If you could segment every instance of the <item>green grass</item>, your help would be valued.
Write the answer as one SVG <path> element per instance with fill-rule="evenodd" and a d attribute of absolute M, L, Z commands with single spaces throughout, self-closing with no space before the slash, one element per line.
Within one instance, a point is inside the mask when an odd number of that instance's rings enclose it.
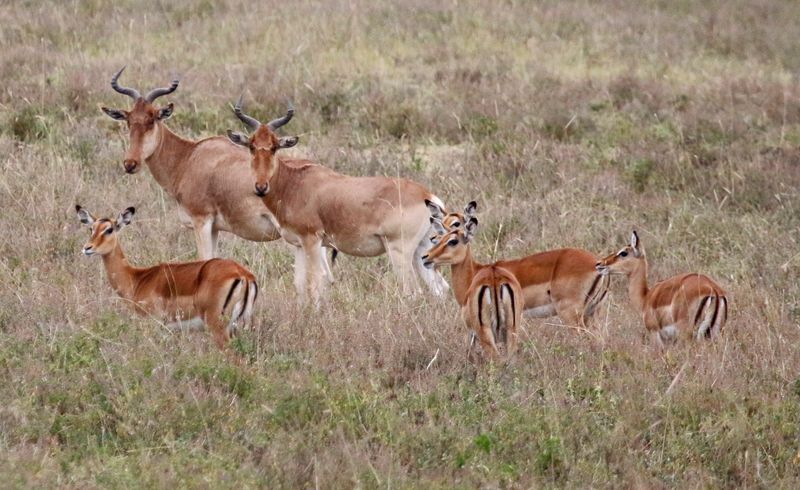
<path fill-rule="evenodd" d="M 598 6 L 583 1 L 432 4 L 425 2 L 241 3 L 182 0 L 175 2 L 13 2 L 0 6 L 0 155 L 0 371 L 0 476 L 6 487 L 532 488 L 796 487 L 800 476 L 800 218 L 800 51 L 796 50 L 798 4 L 768 0 L 706 3 L 614 0 Z M 473 366 L 466 361 L 466 333 L 454 300 L 400 295 L 386 259 L 339 258 L 328 305 L 318 313 L 294 305 L 291 252 L 283 243 L 257 244 L 223 235 L 222 253 L 251 267 L 261 284 L 256 326 L 231 343 L 238 363 L 216 349 L 207 333 L 172 334 L 155 318 L 136 318 L 110 290 L 99 263 L 77 253 L 88 234 L 73 215 L 76 202 L 102 215 L 137 206 L 137 221 L 124 232 L 123 243 L 133 264 L 194 258 L 194 238 L 178 224 L 175 207 L 146 169 L 133 177 L 122 173 L 125 128 L 102 114 L 98 106 L 129 108 L 130 101 L 110 90 L 110 75 L 127 63 L 123 83 L 145 91 L 181 75 L 180 89 L 162 101 L 175 103 L 175 116 L 166 123 L 178 133 L 195 139 L 242 128 L 228 106 L 243 92 L 248 113 L 265 120 L 283 113 L 290 98 L 298 111 L 283 133 L 302 136 L 293 152 L 352 175 L 401 175 L 424 184 L 457 210 L 473 198 L 479 202 L 478 258 L 505 258 L 568 245 L 603 254 L 621 248 L 632 228 L 638 229 L 651 260 L 651 281 L 691 270 L 712 274 L 731 294 L 731 319 L 718 343 L 675 347 L 663 355 L 648 349 L 641 322 L 618 280 L 593 332 L 581 333 L 552 320 L 525 320 L 521 352 L 510 366 Z"/>

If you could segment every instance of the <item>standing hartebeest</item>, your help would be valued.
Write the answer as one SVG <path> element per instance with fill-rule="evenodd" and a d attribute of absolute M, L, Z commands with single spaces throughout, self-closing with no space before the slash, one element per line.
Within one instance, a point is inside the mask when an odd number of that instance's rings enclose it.
<path fill-rule="evenodd" d="M 497 345 L 504 345 L 507 357 L 511 357 L 516 349 L 518 335 L 517 330 L 524 307 L 524 297 L 521 285 L 512 272 L 498 263 L 483 265 L 471 260 L 471 241 L 478 224 L 477 218 L 473 216 L 475 206 L 473 201 L 471 213 L 467 207 L 468 220 L 463 224 L 463 217 L 449 220 L 452 228 L 447 231 L 439 218 L 433 218 L 434 228 L 445 233 L 433 239 L 434 244 L 423 258 L 425 267 L 450 264 L 453 272 L 453 289 L 461 308 L 464 321 L 478 339 L 486 357 L 493 360 L 501 357 Z M 449 215 L 453 219 L 456 212 Z"/>
<path fill-rule="evenodd" d="M 712 279 L 705 275 L 694 273 L 679 274 L 657 283 L 651 288 L 648 287 L 647 274 L 648 267 L 645 252 L 637 233 L 633 231 L 629 245 L 599 261 L 595 266 L 602 275 L 620 274 L 628 277 L 629 298 L 637 310 L 641 312 L 646 329 L 651 334 L 652 344 L 662 349 L 664 340 L 713 338 L 720 333 L 727 319 L 728 301 L 724 290 Z"/>
<path fill-rule="evenodd" d="M 115 220 L 106 218 L 97 219 L 80 206 L 75 206 L 79 220 L 91 228 L 91 237 L 81 251 L 87 256 L 98 255 L 102 257 L 109 281 L 119 296 L 132 303 L 138 314 L 152 314 L 172 322 L 170 326 L 191 326 L 200 323 L 208 326 L 218 347 L 222 349 L 235 331 L 238 323 L 246 323 L 250 321 L 258 291 L 255 276 L 248 270 L 234 261 L 225 259 L 215 259 L 182 263 L 160 264 L 152 267 L 140 268 L 130 266 L 119 243 L 118 232 L 131 221 L 136 209 L 130 207 L 121 212 Z"/>
<path fill-rule="evenodd" d="M 156 88 L 142 97 L 138 91 L 117 84 L 124 67 L 112 77 L 111 85 L 114 90 L 133 99 L 134 105 L 130 111 L 102 107 L 105 113 L 113 119 L 127 122 L 130 143 L 123 160 L 125 171 L 130 174 L 136 173 L 144 161 L 162 188 L 178 202 L 181 221 L 194 229 L 199 259 L 209 259 L 216 256 L 218 231 L 226 231 L 251 241 L 272 241 L 281 237 L 277 223 L 258 197 L 252 194 L 252 176 L 249 153 L 223 136 L 212 137 L 196 141 L 191 141 L 178 136 L 162 123 L 173 114 L 173 103 L 159 109 L 153 104 L 157 98 L 172 93 L 177 89 L 179 81 L 175 79 L 168 88 Z M 324 253 L 320 255 L 320 262 L 328 278 L 333 279 Z M 280 125 L 279 121 L 272 124 Z"/>
<path fill-rule="evenodd" d="M 297 137 L 277 137 L 274 131 L 293 116 L 291 104 L 286 116 L 265 125 L 242 112 L 241 97 L 233 110 L 238 118 L 254 131 L 251 137 L 228 131 L 231 141 L 248 149 L 251 153 L 252 167 L 251 187 L 276 219 L 286 240 L 300 243 L 296 250 L 295 265 L 295 284 L 302 303 L 308 294 L 316 304 L 321 295 L 319 250 L 322 244 L 353 256 L 370 257 L 388 253 L 393 267 L 401 279 L 405 292 L 413 290 L 414 272 L 437 294 L 445 292 L 448 286 L 439 273 L 423 268 L 420 258 L 427 246 L 427 233 L 430 228 L 429 215 L 425 202 L 429 200 L 443 207 L 442 201 L 420 184 L 401 178 L 346 176 L 307 160 L 290 159 L 276 154 L 279 149 L 291 147 L 297 143 Z"/>
<path fill-rule="evenodd" d="M 596 271 L 597 257 L 588 251 L 570 248 L 547 251 L 512 260 L 502 260 L 494 263 L 514 275 L 522 287 L 524 310 L 524 316 L 541 318 L 558 315 L 565 324 L 584 328 L 588 327 L 598 307 L 606 295 L 610 279 Z M 486 266 L 473 261 L 470 241 L 458 233 L 474 219 L 474 205 L 470 202 L 465 211 L 466 223 L 448 230 L 439 219 L 431 218 L 436 237 L 432 240 L 433 244 L 427 255 L 422 258 L 427 267 L 451 264 L 453 290 L 459 304 L 465 304 L 467 290 L 477 271 Z M 431 259 L 430 254 L 438 248 L 443 248 L 435 262 Z"/>

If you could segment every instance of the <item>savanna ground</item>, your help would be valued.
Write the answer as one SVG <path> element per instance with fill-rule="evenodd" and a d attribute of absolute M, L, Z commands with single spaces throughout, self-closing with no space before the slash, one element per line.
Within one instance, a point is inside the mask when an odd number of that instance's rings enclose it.
<path fill-rule="evenodd" d="M 800 49 L 800 3 L 787 1 L 431 2 L 250 2 L 100 0 L 57 2 L 11 1 L 0 4 L 0 227 L 0 435 L 2 486 L 137 487 L 542 487 L 796 487 L 800 474 L 800 230 Z M 134 224 L 123 232 L 123 246 L 134 264 L 193 259 L 193 235 L 178 225 L 174 204 L 146 171 L 125 176 L 120 162 L 127 141 L 123 126 L 100 113 L 99 104 L 128 108 L 130 100 L 110 90 L 110 75 L 127 63 L 123 83 L 146 91 L 181 74 L 181 88 L 163 101 L 177 104 L 170 128 L 195 139 L 239 127 L 228 106 L 243 91 L 252 114 L 265 119 L 281 114 L 289 97 L 298 108 L 285 133 L 302 135 L 296 152 L 350 175 L 400 175 L 424 183 L 454 208 L 476 198 L 481 224 L 476 244 L 478 258 L 510 257 L 569 245 L 604 254 L 621 247 L 636 226 L 651 259 L 650 280 L 693 269 L 710 274 L 731 292 L 731 320 L 719 341 L 653 353 L 643 338 L 643 328 L 618 277 L 595 330 L 587 334 L 561 325 L 558 320 L 525 320 L 521 353 L 510 367 L 477 368 L 465 362 L 466 335 L 454 300 L 401 296 L 385 259 L 339 258 L 329 305 L 318 313 L 295 307 L 290 252 L 284 243 L 258 244 L 224 235 L 221 252 L 252 267 L 262 286 L 256 330 L 244 332 L 233 345 L 245 362 L 232 365 L 204 333 L 171 334 L 155 319 L 135 318 L 109 288 L 100 261 L 78 255 L 88 233 L 73 214 L 75 202 L 108 216 L 132 204 L 138 209 Z"/>

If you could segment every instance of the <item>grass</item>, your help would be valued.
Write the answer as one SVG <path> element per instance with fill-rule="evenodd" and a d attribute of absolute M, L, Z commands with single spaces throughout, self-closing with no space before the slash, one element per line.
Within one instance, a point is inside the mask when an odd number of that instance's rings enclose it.
<path fill-rule="evenodd" d="M 586 1 L 433 4 L 353 1 L 317 3 L 154 1 L 13 2 L 0 6 L 0 155 L 0 364 L 5 382 L 0 385 L 0 476 L 8 487 L 460 487 L 796 487 L 800 476 L 800 226 L 800 53 L 796 48 L 797 3 L 775 1 L 605 2 L 602 9 Z M 87 233 L 74 216 L 75 202 L 103 215 L 134 204 L 138 217 L 122 239 L 131 261 L 139 265 L 194 257 L 194 238 L 178 224 L 175 206 L 146 171 L 131 177 L 121 170 L 125 130 L 99 112 L 99 105 L 127 108 L 130 102 L 109 89 L 110 75 L 127 63 L 123 82 L 144 91 L 182 75 L 170 128 L 195 139 L 240 127 L 227 106 L 244 92 L 251 113 L 264 119 L 280 114 L 291 97 L 298 113 L 285 133 L 302 135 L 296 152 L 350 175 L 402 175 L 425 184 L 454 208 L 476 198 L 482 223 L 475 247 L 480 258 L 509 257 L 570 245 L 603 254 L 620 247 L 637 227 L 651 259 L 651 281 L 690 269 L 712 274 L 731 294 L 731 314 L 725 335 L 713 344 L 679 346 L 660 356 L 647 348 L 640 319 L 628 303 L 623 283 L 616 280 L 595 332 L 579 333 L 552 320 L 526 320 L 520 355 L 511 366 L 480 368 L 465 362 L 466 334 L 453 298 L 402 297 L 386 260 L 339 257 L 329 303 L 319 314 L 294 306 L 291 251 L 281 243 L 259 244 L 223 236 L 222 252 L 250 266 L 261 283 L 257 328 L 243 333 L 232 346 L 244 362 L 233 365 L 203 333 L 172 334 L 156 319 L 134 317 L 109 289 L 99 262 L 78 256 Z"/>

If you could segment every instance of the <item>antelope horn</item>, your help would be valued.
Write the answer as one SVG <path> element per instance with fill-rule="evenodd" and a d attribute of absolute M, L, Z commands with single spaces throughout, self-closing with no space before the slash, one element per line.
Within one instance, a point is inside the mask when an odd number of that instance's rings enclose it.
<path fill-rule="evenodd" d="M 175 91 L 178 87 L 180 79 L 176 77 L 171 83 L 169 87 L 163 88 L 156 88 L 152 90 L 145 96 L 145 100 L 150 103 L 154 102 L 158 98 L 165 95 L 169 94 Z"/>
<path fill-rule="evenodd" d="M 273 131 L 288 123 L 292 118 L 294 114 L 294 108 L 290 99 L 288 102 L 288 107 L 286 115 L 282 117 L 273 120 L 268 123 L 268 127 Z"/>
<path fill-rule="evenodd" d="M 120 76 L 126 67 L 127 66 L 123 66 L 111 79 L 111 85 L 113 89 L 119 93 L 126 95 L 134 99 L 134 100 L 138 100 L 141 96 L 139 92 L 132 88 L 122 87 L 118 85 L 117 81 Z"/>
<path fill-rule="evenodd" d="M 238 100 L 233 109 L 236 116 L 249 127 L 254 130 L 258 129 L 261 123 L 256 119 L 243 113 L 242 111 L 243 95 L 240 95 Z"/>

